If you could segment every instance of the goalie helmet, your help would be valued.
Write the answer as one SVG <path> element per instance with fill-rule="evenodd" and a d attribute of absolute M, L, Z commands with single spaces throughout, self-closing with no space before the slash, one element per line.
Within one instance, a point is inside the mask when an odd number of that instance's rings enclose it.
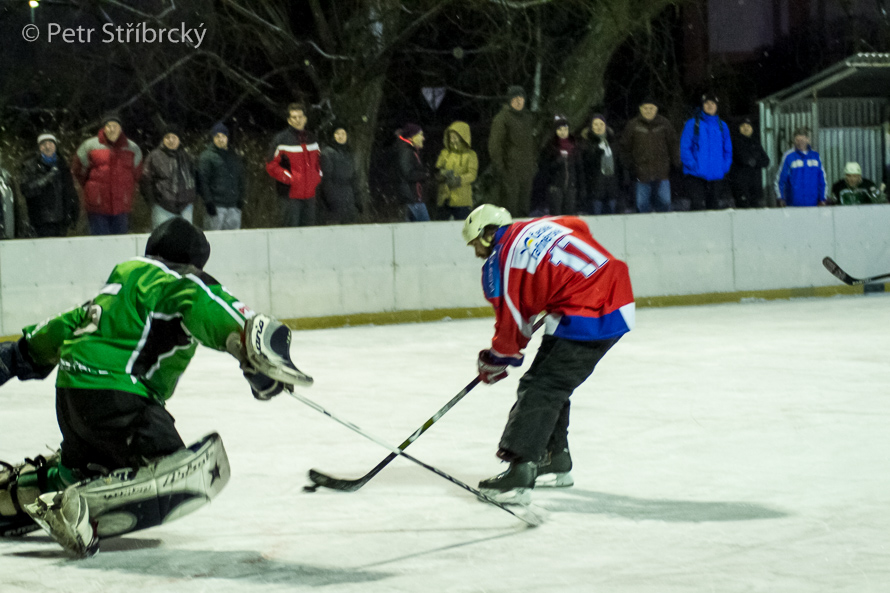
<path fill-rule="evenodd" d="M 510 214 L 505 208 L 499 207 L 489 204 L 482 204 L 470 213 L 465 222 L 462 231 L 462 237 L 467 244 L 482 235 L 486 227 L 491 226 L 495 226 L 499 227 L 508 225 L 512 223 L 512 219 Z"/>

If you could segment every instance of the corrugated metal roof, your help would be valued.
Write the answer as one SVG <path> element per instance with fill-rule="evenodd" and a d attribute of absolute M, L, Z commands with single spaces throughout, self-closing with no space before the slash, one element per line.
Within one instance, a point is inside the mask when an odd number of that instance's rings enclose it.
<path fill-rule="evenodd" d="M 791 102 L 814 96 L 821 98 L 864 97 L 887 97 L 890 86 L 890 53 L 859 53 L 845 59 L 809 78 L 758 101 L 773 104 Z"/>

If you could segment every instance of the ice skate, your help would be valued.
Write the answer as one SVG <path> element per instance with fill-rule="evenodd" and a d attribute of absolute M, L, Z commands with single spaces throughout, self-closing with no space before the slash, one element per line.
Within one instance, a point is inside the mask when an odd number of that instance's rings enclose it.
<path fill-rule="evenodd" d="M 508 469 L 497 476 L 479 482 L 479 488 L 482 493 L 500 503 L 526 505 L 531 502 L 531 491 L 535 486 L 536 466 L 535 462 L 520 462 L 512 461 Z"/>
<path fill-rule="evenodd" d="M 72 487 L 68 487 L 65 491 L 43 494 L 32 504 L 26 505 L 25 509 L 34 520 L 64 548 L 79 558 L 87 558 L 97 554 L 99 547 L 99 540 L 94 523 L 90 519 L 87 501 Z"/>
<path fill-rule="evenodd" d="M 574 481 L 570 471 L 572 468 L 572 461 L 568 448 L 555 452 L 548 452 L 546 458 L 537 466 L 537 476 L 535 480 L 535 486 L 539 488 L 565 488 L 573 486 Z"/>

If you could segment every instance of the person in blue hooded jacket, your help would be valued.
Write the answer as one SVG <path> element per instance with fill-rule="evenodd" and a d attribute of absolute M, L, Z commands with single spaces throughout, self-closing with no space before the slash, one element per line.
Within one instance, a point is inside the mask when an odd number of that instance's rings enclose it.
<path fill-rule="evenodd" d="M 702 105 L 694 117 L 686 122 L 680 139 L 680 149 L 688 196 L 691 201 L 690 210 L 716 209 L 720 207 L 720 200 L 723 190 L 723 180 L 732 165 L 732 146 L 729 128 L 725 122 L 717 116 L 718 100 L 714 94 L 705 94 L 702 98 Z"/>
<path fill-rule="evenodd" d="M 777 203 L 779 207 L 793 206 L 794 207 L 823 206 L 827 205 L 827 185 L 825 172 L 819 154 L 810 145 L 809 131 L 805 128 L 800 128 L 795 131 L 793 139 L 794 147 L 786 152 L 782 158 L 775 184 Z"/>

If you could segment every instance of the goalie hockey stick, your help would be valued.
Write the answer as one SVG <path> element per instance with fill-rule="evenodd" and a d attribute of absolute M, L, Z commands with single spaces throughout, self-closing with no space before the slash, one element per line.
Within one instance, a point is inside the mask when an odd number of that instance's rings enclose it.
<path fill-rule="evenodd" d="M 354 492 L 362 487 L 399 455 L 393 451 L 364 476 L 353 480 L 336 478 L 314 469 L 309 470 L 308 476 L 314 485 L 304 487 L 304 490 L 312 492 L 319 486 L 345 492 Z M 416 440 L 475 387 L 482 381 L 478 376 L 465 387 L 402 443 L 398 447 L 399 451 L 403 451 Z M 544 324 L 544 317 L 540 317 L 532 328 L 532 334 Z"/>
<path fill-rule="evenodd" d="M 512 515 L 529 526 L 536 527 L 543 523 L 543 519 L 526 507 L 515 511 L 506 505 L 491 498 L 480 491 L 453 477 L 439 469 L 418 459 L 366 432 L 356 425 L 348 421 L 339 418 L 317 403 L 296 392 L 288 392 L 291 396 L 342 425 L 389 450 L 395 455 L 399 455 L 428 470 L 475 495 L 479 499 L 499 508 Z"/>
<path fill-rule="evenodd" d="M 829 257 L 825 257 L 822 261 L 825 268 L 833 275 L 846 284 L 851 285 L 856 285 L 867 284 L 885 278 L 890 278 L 890 273 L 864 278 L 855 278 L 851 276 L 839 267 L 833 259 Z"/>

